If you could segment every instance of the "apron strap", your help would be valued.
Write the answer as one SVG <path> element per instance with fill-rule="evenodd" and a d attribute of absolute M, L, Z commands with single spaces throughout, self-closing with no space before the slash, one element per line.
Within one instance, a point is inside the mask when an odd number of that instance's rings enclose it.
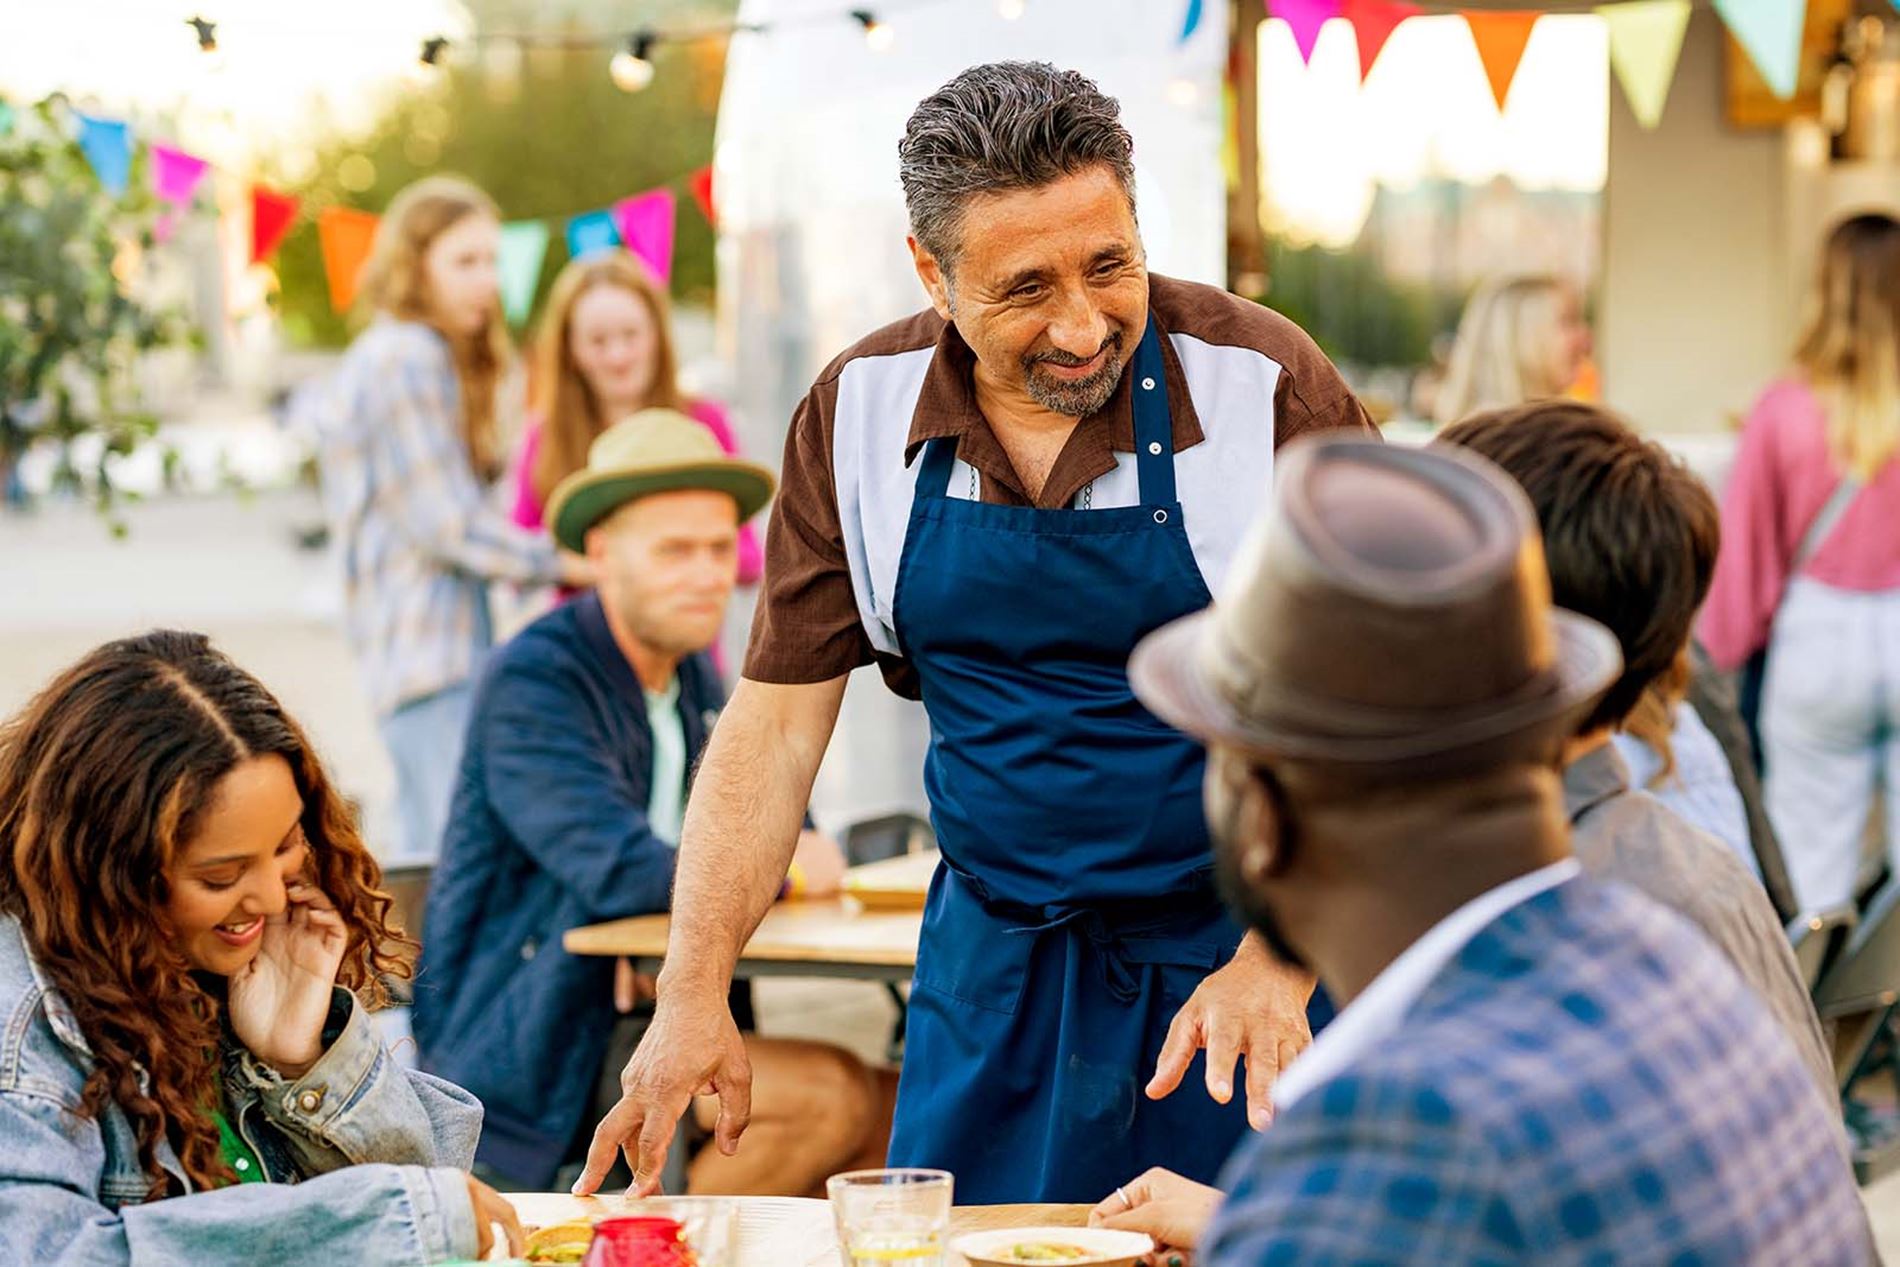
<path fill-rule="evenodd" d="M 1171 506 L 1177 501 L 1175 479 L 1172 427 L 1160 333 L 1151 311 L 1134 359 L 1131 397 L 1141 505 L 1155 507 Z"/>
<path fill-rule="evenodd" d="M 947 436 L 926 441 L 918 476 L 917 497 L 929 499 L 942 499 L 947 496 L 948 484 L 953 474 L 956 457 L 956 440 Z"/>

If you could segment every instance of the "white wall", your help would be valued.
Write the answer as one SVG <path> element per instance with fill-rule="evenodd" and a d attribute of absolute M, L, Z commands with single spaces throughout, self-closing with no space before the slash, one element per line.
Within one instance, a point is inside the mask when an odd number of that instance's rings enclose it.
<path fill-rule="evenodd" d="M 1713 13 L 1699 9 L 1693 16 L 1664 117 L 1658 129 L 1648 133 L 1638 126 L 1619 90 L 1612 94 L 1606 212 L 1605 264 L 1598 335 L 1606 399 L 1645 430 L 1667 432 L 1724 430 L 1785 361 L 1792 329 L 1782 223 L 1782 143 L 1778 132 L 1737 132 L 1724 122 L 1721 27 Z"/>

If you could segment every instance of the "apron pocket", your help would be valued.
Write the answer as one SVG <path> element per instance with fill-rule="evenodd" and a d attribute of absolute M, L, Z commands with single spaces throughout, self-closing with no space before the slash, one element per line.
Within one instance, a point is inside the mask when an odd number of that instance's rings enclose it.
<path fill-rule="evenodd" d="M 941 866 L 932 881 L 912 988 L 946 996 L 963 1004 L 1014 1017 L 1020 1007 L 1036 937 L 989 913 L 954 870 Z"/>

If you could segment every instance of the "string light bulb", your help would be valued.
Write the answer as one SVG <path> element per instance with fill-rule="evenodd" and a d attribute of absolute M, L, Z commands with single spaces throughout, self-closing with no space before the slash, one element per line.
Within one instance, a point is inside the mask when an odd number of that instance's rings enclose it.
<path fill-rule="evenodd" d="M 432 81 L 442 68 L 445 54 L 450 44 L 447 38 L 439 35 L 426 38 L 421 43 L 417 61 L 412 69 L 413 76 L 420 82 L 426 83 Z"/>
<path fill-rule="evenodd" d="M 202 53 L 209 54 L 218 52 L 215 22 L 205 19 L 201 16 L 195 16 L 187 20 L 187 24 L 193 28 L 198 46 Z"/>
<path fill-rule="evenodd" d="M 895 33 L 890 26 L 879 19 L 872 11 L 865 9 L 854 9 L 849 14 L 862 28 L 867 46 L 871 51 L 880 53 L 888 51 L 894 43 Z"/>
<path fill-rule="evenodd" d="M 1027 0 L 997 0 L 997 11 L 1004 20 L 1013 22 L 1018 20 L 1025 15 L 1027 8 Z"/>
<path fill-rule="evenodd" d="M 655 76 L 655 68 L 649 56 L 658 37 L 650 30 L 642 30 L 629 37 L 627 47 L 615 54 L 610 62 L 609 70 L 612 81 L 621 91 L 631 93 L 642 91 L 651 84 Z"/>

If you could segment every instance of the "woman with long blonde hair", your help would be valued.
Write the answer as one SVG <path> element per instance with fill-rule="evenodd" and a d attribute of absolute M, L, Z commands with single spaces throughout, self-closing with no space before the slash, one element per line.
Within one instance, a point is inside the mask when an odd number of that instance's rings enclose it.
<path fill-rule="evenodd" d="M 460 178 L 437 176 L 413 184 L 397 195 L 382 218 L 359 288 L 367 325 L 348 351 L 315 418 L 326 507 L 343 570 L 349 634 L 395 768 L 402 833 L 396 856 L 427 861 L 440 849 L 474 678 L 493 640 L 488 604 L 489 582 L 584 582 L 585 564 L 561 559 L 545 537 L 518 529 L 489 497 L 489 486 L 501 473 L 506 446 L 498 422 L 500 386 L 509 357 L 497 286 L 498 214 L 487 194 Z"/>
<path fill-rule="evenodd" d="M 559 481 L 586 466 L 588 448 L 603 429 L 648 407 L 679 410 L 706 426 L 729 455 L 738 452 L 734 434 L 723 409 L 710 399 L 686 397 L 678 384 L 676 355 L 666 292 L 645 266 L 627 250 L 613 249 L 591 253 L 567 264 L 552 286 L 536 349 L 533 405 L 516 469 L 515 523 L 539 530 L 546 501 Z M 762 554 L 753 528 L 741 529 L 739 582 L 754 582 L 762 569 Z"/>
<path fill-rule="evenodd" d="M 1723 544 L 1702 622 L 1703 639 L 1717 664 L 1734 670 L 1766 649 L 1760 713 L 1767 808 L 1784 845 L 1798 900 L 1812 911 L 1854 898 L 1862 837 L 1878 791 L 1884 791 L 1887 848 L 1900 860 L 1900 566 L 1900 341 L 1900 220 L 1866 213 L 1839 223 L 1824 246 L 1792 372 L 1766 388 L 1747 419 L 1723 501 Z"/>
<path fill-rule="evenodd" d="M 1466 306 L 1433 408 L 1434 420 L 1447 426 L 1479 411 L 1511 407 L 1537 400 L 1562 396 L 1573 387 L 1587 362 L 1592 342 L 1575 287 L 1555 276 L 1519 276 L 1480 285 Z"/>

